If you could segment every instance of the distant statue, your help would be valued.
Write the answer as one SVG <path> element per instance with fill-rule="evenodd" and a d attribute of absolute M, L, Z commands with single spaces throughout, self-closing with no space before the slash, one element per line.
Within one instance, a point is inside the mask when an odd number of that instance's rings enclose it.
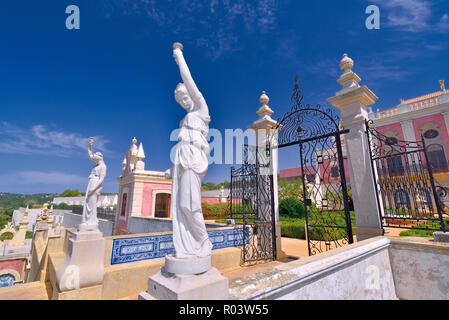
<path fill-rule="evenodd" d="M 175 61 L 178 65 L 183 83 L 179 83 L 175 90 L 175 100 L 188 112 L 180 124 L 180 130 L 173 167 L 166 172 L 166 178 L 173 178 L 171 208 L 173 223 L 173 240 L 176 258 L 206 257 L 211 255 L 212 244 L 207 233 L 201 207 L 201 185 L 208 168 L 208 160 L 209 146 L 206 138 L 209 130 L 210 117 L 207 104 L 192 78 L 192 77 L 182 53 L 183 45 L 177 42 L 173 46 L 173 54 Z"/>
<path fill-rule="evenodd" d="M 97 207 L 97 202 L 102 190 L 102 185 L 104 180 L 106 176 L 106 166 L 103 160 L 103 156 L 100 152 L 92 153 L 92 146 L 95 138 L 90 138 L 88 148 L 88 154 L 90 159 L 96 166 L 92 170 L 90 175 L 85 197 L 84 205 L 83 209 L 82 222 L 79 226 L 79 231 L 93 230 L 98 230 Z"/>

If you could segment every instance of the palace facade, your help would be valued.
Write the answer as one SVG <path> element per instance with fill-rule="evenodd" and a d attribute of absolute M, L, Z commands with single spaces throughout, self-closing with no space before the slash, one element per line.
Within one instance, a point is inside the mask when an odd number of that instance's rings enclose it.
<path fill-rule="evenodd" d="M 406 100 L 401 99 L 401 103 L 395 107 L 381 111 L 378 108 L 375 112 L 369 106 L 368 111 L 368 117 L 372 122 L 372 126 L 392 144 L 398 143 L 400 141 L 424 141 L 432 171 L 437 184 L 444 187 L 449 187 L 448 153 L 449 149 L 449 90 L 445 89 L 444 80 L 439 80 L 440 91 L 435 92 L 414 98 Z M 313 183 L 317 177 L 312 174 L 318 170 L 322 172 L 327 168 L 328 175 L 320 175 L 326 178 L 320 184 L 325 186 L 334 183 L 339 183 L 340 179 L 338 165 L 335 160 L 329 159 L 324 159 L 319 168 L 305 167 L 306 182 Z M 294 180 L 301 176 L 301 168 L 280 169 L 280 178 Z M 342 135 L 343 152 L 346 182 L 350 187 L 350 180 L 344 142 L 344 136 Z M 404 196 L 396 197 L 399 202 L 404 201 Z"/>

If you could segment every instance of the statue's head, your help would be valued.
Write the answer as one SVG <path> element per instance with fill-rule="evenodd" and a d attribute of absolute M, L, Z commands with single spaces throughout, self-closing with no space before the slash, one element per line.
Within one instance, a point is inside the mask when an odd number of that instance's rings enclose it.
<path fill-rule="evenodd" d="M 92 160 L 95 164 L 99 164 L 103 159 L 103 157 L 102 153 L 98 152 L 97 152 L 92 156 Z"/>
<path fill-rule="evenodd" d="M 194 107 L 194 103 L 191 97 L 188 92 L 186 87 L 183 83 L 179 83 L 176 88 L 175 91 L 175 100 L 188 112 L 189 112 L 193 111 Z"/>

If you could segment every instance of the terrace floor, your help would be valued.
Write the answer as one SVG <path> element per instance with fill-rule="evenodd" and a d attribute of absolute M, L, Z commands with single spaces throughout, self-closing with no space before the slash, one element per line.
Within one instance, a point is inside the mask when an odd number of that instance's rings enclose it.
<path fill-rule="evenodd" d="M 282 260 L 273 261 L 269 262 L 264 262 L 248 266 L 241 266 L 223 270 L 221 272 L 222 275 L 226 277 L 231 281 L 238 278 L 242 277 L 246 275 L 270 269 L 276 266 L 303 258 L 308 257 L 308 246 L 306 240 L 291 238 L 282 237 L 281 241 L 282 243 L 282 249 L 285 253 L 287 257 Z M 390 237 L 399 237 L 400 232 L 407 229 L 390 228 L 388 235 Z M 121 299 L 128 300 L 135 300 L 138 298 L 138 294 L 134 294 L 136 295 L 129 296 Z M 354 240 L 356 241 L 356 237 Z"/>

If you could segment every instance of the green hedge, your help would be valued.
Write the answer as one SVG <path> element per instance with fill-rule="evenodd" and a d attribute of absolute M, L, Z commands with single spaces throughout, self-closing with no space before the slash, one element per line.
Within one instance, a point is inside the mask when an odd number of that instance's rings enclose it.
<path fill-rule="evenodd" d="M 439 221 L 435 220 L 433 221 L 429 221 L 425 223 L 421 224 L 417 226 L 413 226 L 411 229 L 400 232 L 399 236 L 414 237 L 433 237 L 433 233 L 441 228 L 441 225 Z M 449 226 L 449 218 L 444 218 L 444 221 L 447 229 Z M 428 228 L 433 230 L 420 230 L 415 228 Z"/>
<path fill-rule="evenodd" d="M 300 219 L 305 217 L 305 211 L 304 204 L 300 201 L 298 199 L 292 198 L 285 198 L 279 200 L 279 214 L 283 216 L 294 218 L 300 218 Z"/>
<path fill-rule="evenodd" d="M 306 239 L 305 232 L 305 220 L 299 220 L 295 221 L 282 221 L 281 224 L 281 235 L 284 237 L 294 238 L 301 239 Z"/>

